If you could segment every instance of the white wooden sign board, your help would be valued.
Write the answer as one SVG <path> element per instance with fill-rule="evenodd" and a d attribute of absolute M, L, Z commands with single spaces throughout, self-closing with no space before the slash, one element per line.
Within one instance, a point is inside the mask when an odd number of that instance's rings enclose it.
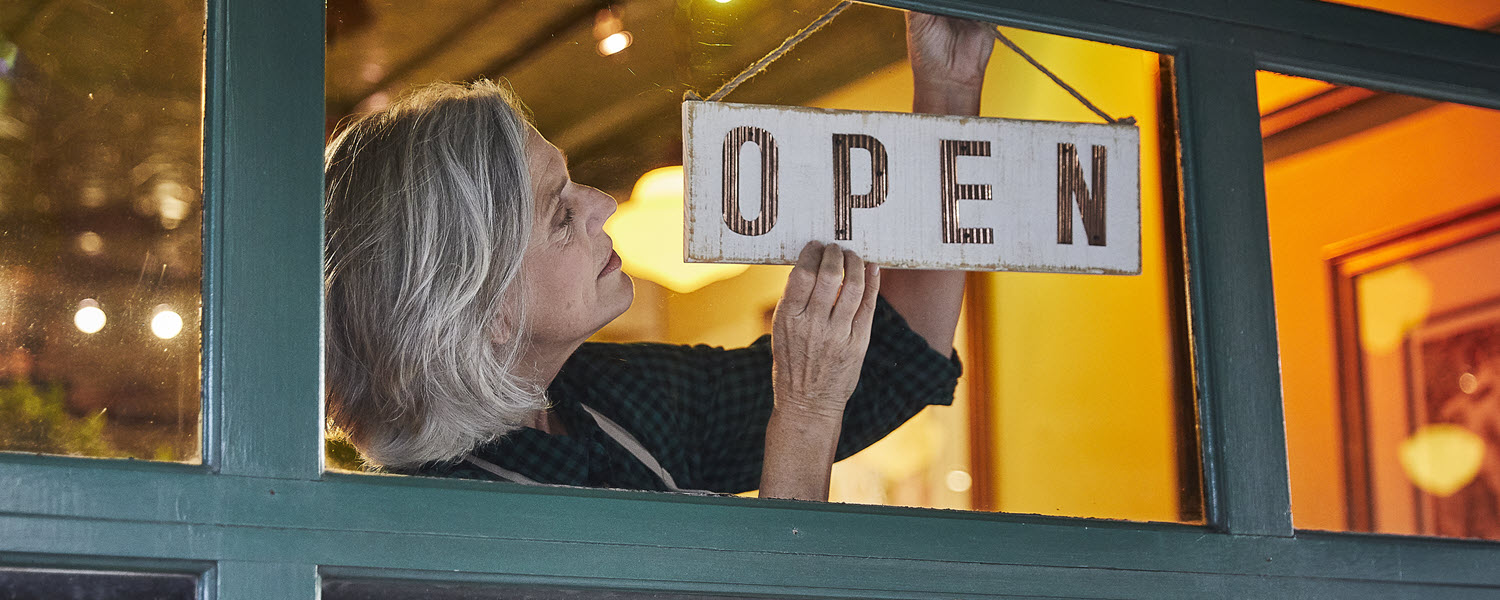
<path fill-rule="evenodd" d="M 852 248 L 868 260 L 891 267 L 1114 274 L 1140 273 L 1139 132 L 1135 126 L 834 110 L 708 102 L 684 102 L 683 113 L 686 182 L 685 253 L 688 262 L 791 264 L 810 239 Z"/>

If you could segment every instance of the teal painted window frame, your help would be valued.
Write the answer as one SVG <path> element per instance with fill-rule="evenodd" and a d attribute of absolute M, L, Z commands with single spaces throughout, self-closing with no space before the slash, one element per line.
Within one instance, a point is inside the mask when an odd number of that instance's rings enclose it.
<path fill-rule="evenodd" d="M 1314 1 L 1208 2 L 1181 0 L 888 0 L 888 5 L 946 13 L 1172 54 L 1176 72 L 1189 300 L 1209 524 L 1198 526 L 721 498 L 324 473 L 321 449 L 321 150 L 323 135 L 323 2 L 209 0 L 205 106 L 204 465 L 0 454 L 0 564 L 199 573 L 204 598 L 317 598 L 320 577 L 375 577 L 751 595 L 844 598 L 1147 597 L 1471 597 L 1500 595 L 1500 543 L 1293 530 L 1291 521 L 1254 72 L 1265 69 L 1500 109 L 1500 36 Z"/>

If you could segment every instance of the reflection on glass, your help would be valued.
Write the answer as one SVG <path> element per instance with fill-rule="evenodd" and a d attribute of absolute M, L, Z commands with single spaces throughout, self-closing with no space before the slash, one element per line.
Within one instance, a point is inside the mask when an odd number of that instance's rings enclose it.
<path fill-rule="evenodd" d="M 1194 409 L 1186 360 L 1179 220 L 1175 195 L 1175 133 L 1162 107 L 1161 57 L 1157 54 L 1006 28 L 1009 36 L 1115 116 L 1135 116 L 1141 130 L 1143 275 L 1131 277 L 989 273 L 969 278 L 970 298 L 955 346 L 966 368 L 952 408 L 926 409 L 882 441 L 835 466 L 831 497 L 834 501 L 1169 521 L 1200 521 L 1202 507 Z M 682 245 L 680 101 L 689 89 L 707 94 L 828 8 L 827 1 L 636 3 L 603 13 L 587 2 L 466 2 L 441 11 L 414 10 L 397 2 L 341 0 L 329 3 L 327 100 L 330 135 L 348 117 L 386 106 L 407 87 L 428 82 L 504 77 L 527 103 L 541 133 L 564 150 L 575 181 L 600 188 L 621 202 L 607 227 L 636 286 L 630 310 L 597 333 L 596 342 L 650 341 L 741 347 L 767 332 L 788 273 L 786 267 L 683 264 Z M 729 101 L 904 112 L 912 109 L 913 84 L 901 11 L 857 4 L 728 97 Z M 1012 52 L 999 47 L 990 59 L 981 114 L 1009 118 L 1098 122 L 1098 118 Z M 329 465 L 358 469 L 358 456 L 347 444 L 330 442 Z M 605 40 L 629 31 L 631 44 L 611 53 Z"/>
<path fill-rule="evenodd" d="M 1500 263 L 1500 182 L 1494 175 L 1500 131 L 1500 112 L 1262 72 L 1260 82 L 1267 191 L 1295 525 L 1308 528 L 1500 539 L 1500 394 L 1500 283 L 1493 266 Z"/>
<path fill-rule="evenodd" d="M 199 320 L 201 244 L 201 140 L 204 3 L 200 0 L 141 3 L 110 0 L 84 3 L 25 1 L 0 3 L 0 450 L 194 462 L 199 454 Z"/>
<path fill-rule="evenodd" d="M 166 600 L 191 600 L 196 597 L 196 578 L 190 575 L 133 573 L 119 572 L 0 568 L 0 597 L 9 600 L 134 600 L 139 599 Z"/>

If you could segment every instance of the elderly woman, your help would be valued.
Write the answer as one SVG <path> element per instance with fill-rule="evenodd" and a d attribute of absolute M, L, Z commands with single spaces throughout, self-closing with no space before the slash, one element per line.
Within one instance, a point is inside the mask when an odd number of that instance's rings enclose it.
<path fill-rule="evenodd" d="M 763 496 L 826 499 L 830 464 L 878 440 L 929 404 L 949 404 L 959 369 L 950 349 L 963 291 L 963 274 L 954 272 L 892 271 L 884 273 L 847 251 L 813 242 L 801 253 L 775 314 L 772 335 L 742 349 L 584 342 L 630 306 L 634 288 L 602 227 L 617 205 L 609 195 L 571 181 L 563 155 L 528 123 L 518 101 L 501 86 L 482 81 L 467 85 L 441 84 L 422 88 L 383 111 L 353 121 L 330 143 L 326 155 L 328 416 L 333 427 L 347 435 L 369 463 L 396 472 L 598 487 L 735 492 L 760 488 Z M 908 45 L 916 80 L 914 111 L 977 115 L 979 92 L 993 39 L 981 24 L 913 13 L 908 16 Z"/>

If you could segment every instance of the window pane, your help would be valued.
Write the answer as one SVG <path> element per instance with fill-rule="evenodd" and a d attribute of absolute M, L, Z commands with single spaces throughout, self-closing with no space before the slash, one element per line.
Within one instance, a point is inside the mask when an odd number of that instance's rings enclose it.
<path fill-rule="evenodd" d="M 1262 73 L 1260 78 L 1267 193 L 1295 523 L 1296 527 L 1500 539 L 1500 356 L 1500 182 L 1493 167 L 1500 158 L 1500 112 L 1365 89 Z M 1287 89 L 1312 90 L 1303 100 L 1266 104 L 1267 98 L 1288 96 Z"/>
<path fill-rule="evenodd" d="M 7 600 L 189 600 L 196 598 L 196 577 L 188 575 L 37 569 L 20 569 L 0 568 L 0 598 Z"/>
<path fill-rule="evenodd" d="M 142 3 L 108 0 L 84 3 L 25 1 L 0 4 L 0 380 L 0 450 L 193 462 L 199 457 L 201 223 L 201 145 L 204 3 L 199 0 Z"/>
<path fill-rule="evenodd" d="M 831 495 L 834 501 L 1165 521 L 1201 521 L 1200 469 L 1186 346 L 1180 220 L 1176 195 L 1175 133 L 1161 57 L 1154 53 L 1007 28 L 1004 33 L 1114 116 L 1135 116 L 1140 135 L 1142 274 L 1134 276 L 1016 273 L 973 273 L 955 347 L 965 369 L 952 407 L 927 408 L 889 436 L 835 467 Z M 584 2 L 458 2 L 425 12 L 393 1 L 330 2 L 327 86 L 330 133 L 362 112 L 382 109 L 411 85 L 503 76 L 532 110 L 538 130 L 564 150 L 573 180 L 600 188 L 621 202 L 607 229 L 635 282 L 631 308 L 592 337 L 599 342 L 650 341 L 738 348 L 768 333 L 790 269 L 778 266 L 733 267 L 700 278 L 681 261 L 680 183 L 682 158 L 682 96 L 688 89 L 706 95 L 833 5 L 810 1 L 631 3 L 615 14 Z M 899 112 L 912 110 L 913 85 L 902 12 L 858 3 L 725 99 L 731 102 Z M 982 116 L 1097 123 L 1102 120 L 1011 51 L 996 43 L 985 75 Z M 357 452 L 333 441 L 328 464 L 357 469 Z M 649 211 L 658 181 L 668 181 L 675 194 L 667 210 Z M 611 54 L 603 43 L 618 31 L 630 32 L 630 46 Z"/>

